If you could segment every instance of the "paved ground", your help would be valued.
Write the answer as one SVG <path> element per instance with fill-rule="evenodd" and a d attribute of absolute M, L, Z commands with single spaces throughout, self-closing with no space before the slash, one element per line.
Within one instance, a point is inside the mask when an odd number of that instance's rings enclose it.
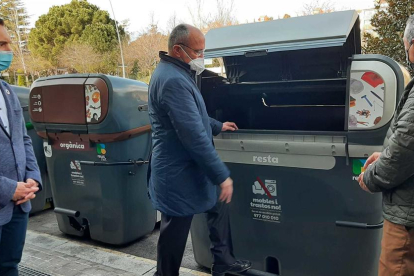
<path fill-rule="evenodd" d="M 30 253 L 30 250 L 38 250 L 42 243 L 29 243 L 34 239 L 31 239 L 31 235 L 39 235 L 36 237 L 44 237 L 54 238 L 67 243 L 72 242 L 78 245 L 83 245 L 103 251 L 111 250 L 112 254 L 118 253 L 121 254 L 127 254 L 133 258 L 139 258 L 152 260 L 155 265 L 156 255 L 156 246 L 159 234 L 159 229 L 157 228 L 150 234 L 133 243 L 122 246 L 114 246 L 108 245 L 88 239 L 70 236 L 64 234 L 59 230 L 55 215 L 52 210 L 47 210 L 30 217 L 28 229 L 28 241 L 25 252 Z M 194 260 L 192 246 L 190 236 L 189 238 L 182 263 L 182 267 L 192 271 L 209 272 L 204 268 L 200 267 Z M 85 259 L 86 263 L 92 260 Z M 90 275 L 88 274 L 78 274 L 81 275 Z M 71 251 L 68 253 L 77 253 Z M 114 276 L 119 274 L 110 274 Z M 132 274 L 135 275 L 142 275 L 140 274 Z M 68 256 L 75 256 L 74 254 Z M 125 271 L 129 273 L 131 271 Z"/>
<path fill-rule="evenodd" d="M 31 273 L 30 269 L 50 275 L 57 276 L 113 276 L 118 275 L 122 276 L 145 275 L 152 276 L 156 265 L 155 261 L 138 257 L 131 255 L 87 244 L 48 234 L 41 233 L 28 229 L 25 248 L 21 264 L 23 266 L 21 270 L 22 275 L 40 275 Z M 209 275 L 201 272 L 184 268 L 180 271 L 180 275 L 187 276 L 202 276 Z"/>

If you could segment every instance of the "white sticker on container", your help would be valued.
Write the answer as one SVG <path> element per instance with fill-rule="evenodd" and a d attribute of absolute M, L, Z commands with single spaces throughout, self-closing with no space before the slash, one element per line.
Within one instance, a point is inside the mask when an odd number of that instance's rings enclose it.
<path fill-rule="evenodd" d="M 45 155 L 47 158 L 51 158 L 53 154 L 52 147 L 52 146 L 47 143 L 49 142 L 44 142 L 43 145 L 43 147 Z"/>

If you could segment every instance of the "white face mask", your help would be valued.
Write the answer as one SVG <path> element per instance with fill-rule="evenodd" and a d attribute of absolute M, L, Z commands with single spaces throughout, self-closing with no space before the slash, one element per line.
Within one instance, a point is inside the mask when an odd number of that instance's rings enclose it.
<path fill-rule="evenodd" d="M 186 54 L 191 60 L 188 64 L 189 64 L 191 69 L 196 72 L 197 75 L 200 75 L 205 69 L 204 58 L 200 58 L 192 59 L 191 58 L 184 49 L 180 46 L 180 47 Z"/>

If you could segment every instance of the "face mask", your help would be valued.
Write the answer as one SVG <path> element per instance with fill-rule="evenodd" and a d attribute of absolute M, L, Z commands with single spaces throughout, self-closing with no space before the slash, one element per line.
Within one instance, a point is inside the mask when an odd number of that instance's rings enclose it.
<path fill-rule="evenodd" d="M 191 60 L 188 64 L 189 64 L 191 69 L 196 72 L 197 75 L 200 75 L 205 69 L 204 58 L 200 58 L 192 59 L 191 58 L 184 49 L 180 46 L 180 47 L 186 54 Z"/>
<path fill-rule="evenodd" d="M 3 71 L 9 68 L 11 63 L 13 59 L 13 52 L 11 51 L 0 51 L 0 71 Z"/>

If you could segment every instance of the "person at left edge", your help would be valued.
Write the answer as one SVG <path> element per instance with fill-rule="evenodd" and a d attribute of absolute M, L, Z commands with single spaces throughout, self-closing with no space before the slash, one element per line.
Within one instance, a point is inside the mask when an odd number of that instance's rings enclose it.
<path fill-rule="evenodd" d="M 0 81 L 0 275 L 5 276 L 18 276 L 18 265 L 21 259 L 25 239 L 28 220 L 28 214 L 31 209 L 30 199 L 35 198 L 35 193 L 41 189 L 41 177 L 33 150 L 31 140 L 27 133 L 21 107 L 17 97 L 9 85 L 5 81 Z M 9 68 L 13 57 L 13 53 L 10 46 L 11 40 L 5 26 L 4 21 L 0 18 L 0 72 Z"/>

